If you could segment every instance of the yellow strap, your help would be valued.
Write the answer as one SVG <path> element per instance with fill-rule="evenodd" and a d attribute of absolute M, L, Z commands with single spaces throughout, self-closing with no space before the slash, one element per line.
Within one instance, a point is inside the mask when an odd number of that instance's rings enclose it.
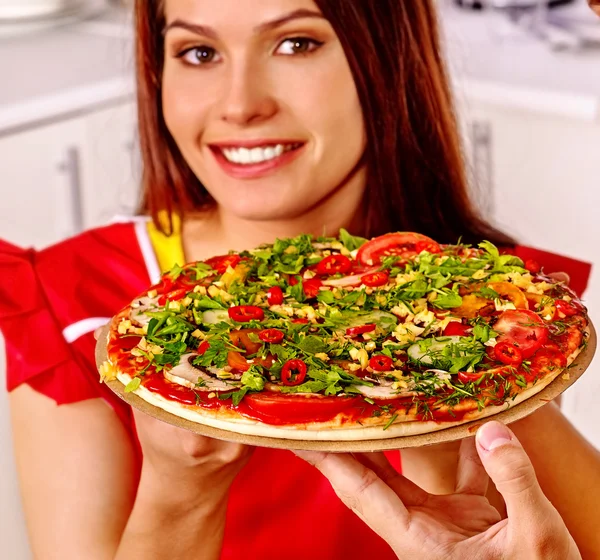
<path fill-rule="evenodd" d="M 153 247 L 162 273 L 166 272 L 176 265 L 181 265 L 185 264 L 185 258 L 181 234 L 181 221 L 179 216 L 174 214 L 172 217 L 173 233 L 169 236 L 165 235 L 157 228 L 152 220 L 148 221 L 147 225 L 147 229 L 151 243 Z M 164 221 L 168 220 L 166 212 L 159 213 L 159 220 Z"/>

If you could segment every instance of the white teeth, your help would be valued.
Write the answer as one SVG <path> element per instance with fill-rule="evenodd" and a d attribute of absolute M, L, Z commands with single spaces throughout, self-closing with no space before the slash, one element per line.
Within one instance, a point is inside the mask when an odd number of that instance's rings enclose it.
<path fill-rule="evenodd" d="M 275 146 L 257 147 L 252 149 L 242 148 L 223 148 L 222 151 L 226 159 L 231 162 L 238 164 L 254 164 L 268 161 L 280 156 L 285 152 L 291 150 L 299 145 L 285 145 L 279 144 Z"/>

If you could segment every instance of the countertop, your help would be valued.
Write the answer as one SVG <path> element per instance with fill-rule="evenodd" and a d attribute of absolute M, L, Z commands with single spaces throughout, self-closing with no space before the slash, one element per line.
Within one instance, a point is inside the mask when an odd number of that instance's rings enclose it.
<path fill-rule="evenodd" d="M 133 49 L 131 17 L 126 11 L 114 8 L 107 10 L 99 17 L 65 26 L 12 37 L 0 37 L 0 66 L 4 84 L 0 91 L 0 135 L 91 110 L 95 107 L 133 99 L 135 88 L 133 73 Z M 510 36 L 503 36 L 503 15 L 475 12 L 445 5 L 441 11 L 441 19 L 451 73 L 459 97 L 600 123 L 600 49 L 575 52 L 554 52 L 545 43 L 524 33 L 511 32 Z"/>

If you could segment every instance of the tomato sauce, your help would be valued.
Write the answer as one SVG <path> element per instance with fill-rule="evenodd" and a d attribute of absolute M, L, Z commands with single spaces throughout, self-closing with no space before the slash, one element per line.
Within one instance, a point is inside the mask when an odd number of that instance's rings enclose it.
<path fill-rule="evenodd" d="M 210 409 L 218 409 L 222 407 L 231 408 L 232 404 L 231 399 L 221 399 L 217 396 L 209 397 L 207 392 L 203 391 L 196 391 L 190 388 L 172 382 L 164 378 L 163 373 L 154 373 L 144 377 L 142 384 L 145 388 L 152 392 L 158 393 L 166 399 L 189 405 L 197 405 L 203 408 Z"/>

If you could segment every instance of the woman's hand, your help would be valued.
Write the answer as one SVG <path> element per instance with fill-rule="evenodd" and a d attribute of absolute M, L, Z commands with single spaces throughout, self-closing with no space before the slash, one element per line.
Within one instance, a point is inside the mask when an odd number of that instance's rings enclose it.
<path fill-rule="evenodd" d="M 573 560 L 581 558 L 574 541 L 556 510 L 541 491 L 530 461 L 519 442 L 508 428 L 497 422 L 489 422 L 480 428 L 475 439 L 464 440 L 461 446 L 454 494 L 443 496 L 429 494 L 396 472 L 382 454 L 331 454 L 315 452 L 295 452 L 318 468 L 330 481 L 335 491 L 345 504 L 388 542 L 399 558 L 425 558 L 432 560 L 453 560 L 510 558 L 514 560 Z M 508 519 L 501 520 L 497 511 L 484 497 L 488 483 L 488 472 L 507 504 Z"/>
<path fill-rule="evenodd" d="M 201 436 L 158 420 L 138 411 L 134 411 L 135 423 L 144 458 L 143 472 L 151 475 L 156 482 L 164 481 L 171 488 L 175 485 L 183 487 L 190 498 L 197 496 L 202 502 L 204 498 L 210 501 L 226 494 L 235 477 L 248 461 L 253 451 L 252 447 Z"/>

